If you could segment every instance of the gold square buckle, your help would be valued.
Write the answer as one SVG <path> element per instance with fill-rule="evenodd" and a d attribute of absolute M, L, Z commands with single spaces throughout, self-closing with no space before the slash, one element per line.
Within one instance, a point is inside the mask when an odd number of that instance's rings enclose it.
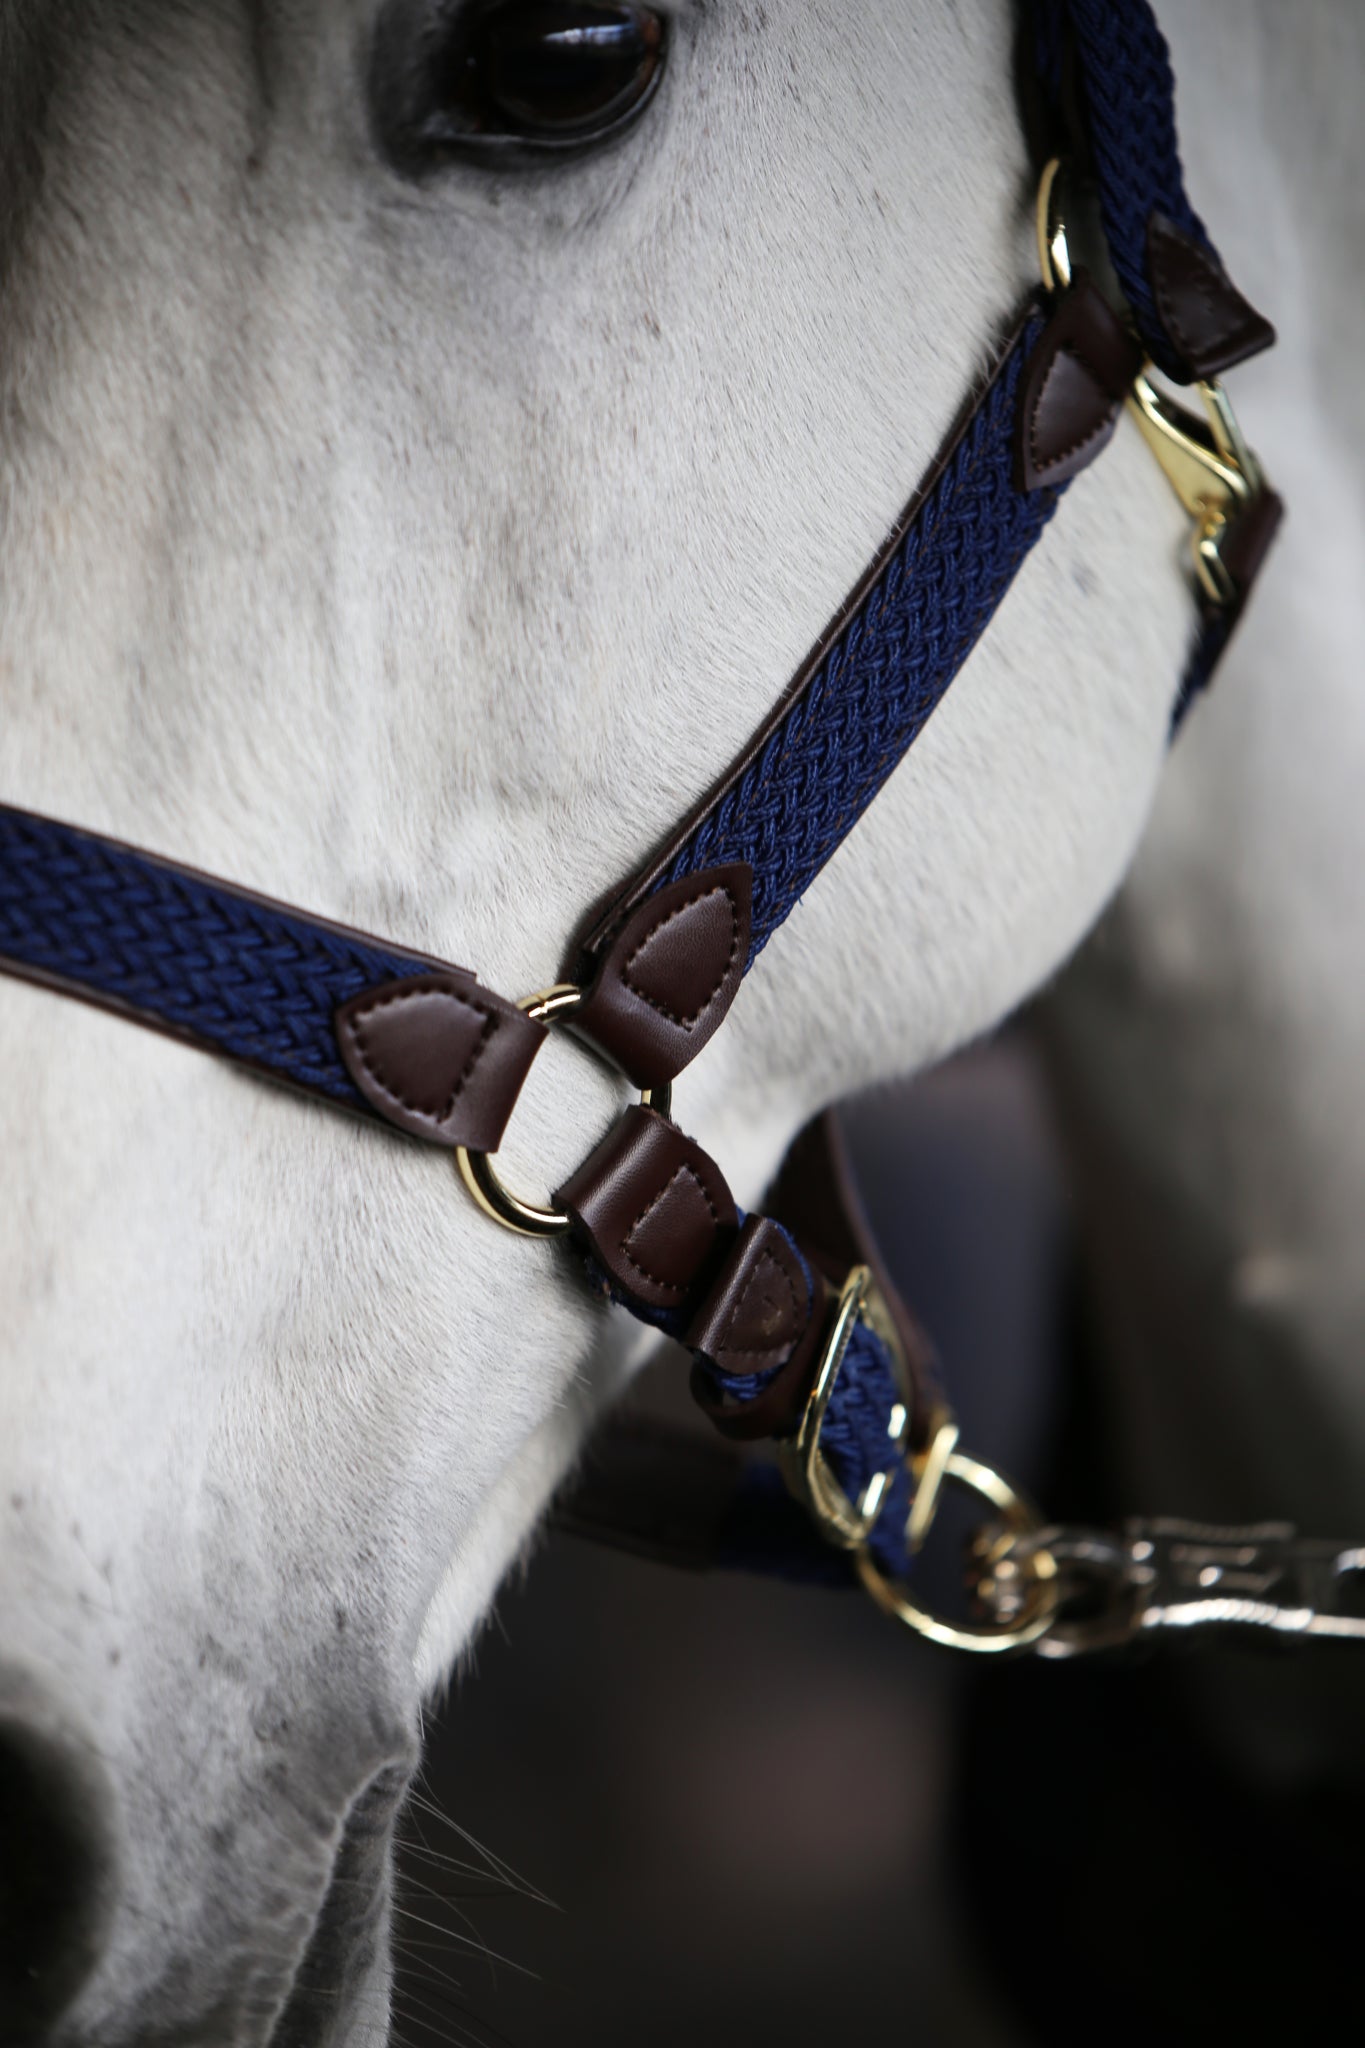
<path fill-rule="evenodd" d="M 797 1433 L 779 1447 L 781 1466 L 789 1489 L 809 1510 L 827 1541 L 843 1550 L 859 1550 L 865 1545 L 878 1518 L 889 1486 L 907 1455 L 911 1417 L 911 1393 L 908 1363 L 895 1321 L 870 1266 L 855 1266 L 845 1282 Z M 880 1338 L 892 1359 L 901 1398 L 893 1404 L 888 1419 L 887 1465 L 872 1476 L 854 1503 L 839 1482 L 820 1445 L 823 1422 L 855 1328 L 860 1320 Z"/>

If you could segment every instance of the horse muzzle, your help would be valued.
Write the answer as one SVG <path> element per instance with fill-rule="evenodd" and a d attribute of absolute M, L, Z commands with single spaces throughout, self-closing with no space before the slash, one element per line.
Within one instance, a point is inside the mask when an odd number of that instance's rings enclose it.
<path fill-rule="evenodd" d="M 114 1895 L 113 1796 L 111 1783 L 91 1738 L 80 1730 L 40 1679 L 23 1666 L 0 1664 L 0 2043 L 37 2043 L 71 2006 L 100 1960 Z"/>

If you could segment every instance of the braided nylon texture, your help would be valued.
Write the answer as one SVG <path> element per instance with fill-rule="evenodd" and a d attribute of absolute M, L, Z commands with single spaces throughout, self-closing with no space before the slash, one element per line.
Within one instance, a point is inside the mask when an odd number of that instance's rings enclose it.
<path fill-rule="evenodd" d="M 300 914 L 263 906 L 245 896 L 69 826 L 0 806 L 0 960 L 76 984 L 91 996 L 125 1006 L 180 1034 L 360 1110 L 367 1107 L 342 1064 L 331 1022 L 335 1005 L 388 978 L 426 971 L 429 963 L 340 935 Z"/>
<path fill-rule="evenodd" d="M 861 1320 L 854 1325 L 823 1421 L 819 1443 L 848 1499 L 856 1501 L 871 1479 L 893 1462 L 887 1428 L 893 1407 L 905 1398 L 890 1353 L 875 1332 Z M 892 1574 L 904 1576 L 910 1564 L 903 1537 L 913 1495 L 908 1470 L 901 1462 L 869 1545 L 881 1566 Z M 715 1392 L 740 1403 L 754 1399 L 775 1378 L 775 1370 L 742 1375 L 724 1373 L 708 1358 L 698 1353 L 697 1362 Z M 738 1528 L 728 1535 L 732 1563 L 759 1568 L 756 1557 L 746 1558 Z M 814 1284 L 809 1267 L 789 1232 L 782 1232 L 806 1279 L 808 1304 Z M 766 1549 L 767 1537 L 751 1526 L 751 1540 Z M 812 1573 L 800 1566 L 799 1557 L 793 1559 L 793 1576 L 809 1577 Z"/>
<path fill-rule="evenodd" d="M 1059 489 L 1014 490 L 1011 439 L 1021 370 L 1044 325 L 1041 315 L 1028 322 L 998 370 L 988 395 L 871 592 L 746 773 L 707 813 L 663 880 L 670 882 L 721 863 L 748 861 L 754 872 L 752 936 L 747 968 L 863 813 L 937 707 L 1056 507 Z"/>
<path fill-rule="evenodd" d="M 1180 382 L 1188 375 L 1168 339 L 1148 279 L 1146 260 L 1148 221 L 1156 211 L 1219 259 L 1185 192 L 1175 125 L 1174 82 L 1168 48 L 1147 0 L 1040 0 L 1035 58 L 1044 87 L 1057 107 L 1061 98 L 1063 50 L 1068 29 L 1079 69 L 1087 133 L 1110 256 L 1146 348 L 1160 368 Z"/>

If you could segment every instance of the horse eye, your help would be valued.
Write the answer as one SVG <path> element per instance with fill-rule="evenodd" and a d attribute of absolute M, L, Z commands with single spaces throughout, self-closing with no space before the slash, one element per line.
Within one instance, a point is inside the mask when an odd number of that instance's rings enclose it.
<path fill-rule="evenodd" d="M 396 167 L 416 176 L 446 155 L 533 160 L 608 139 L 638 117 L 653 96 L 662 75 L 667 45 L 665 19 L 652 7 L 601 0 L 477 0 L 456 9 L 422 0 L 389 0 L 376 32 L 371 75 L 372 102 L 378 137 Z"/>
<path fill-rule="evenodd" d="M 503 0 L 484 17 L 477 44 L 488 98 L 526 138 L 576 137 L 614 124 L 640 108 L 658 80 L 663 41 L 663 21 L 651 10 L 640 6 L 585 5 L 566 0 Z"/>

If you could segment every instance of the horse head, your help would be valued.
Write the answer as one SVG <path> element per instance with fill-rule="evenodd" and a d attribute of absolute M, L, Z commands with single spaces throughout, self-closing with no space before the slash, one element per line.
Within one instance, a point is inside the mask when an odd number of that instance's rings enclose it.
<path fill-rule="evenodd" d="M 512 994 L 553 981 L 570 931 L 716 779 L 770 707 L 924 472 L 1036 269 L 1006 11 L 796 0 L 764 6 L 382 0 L 69 6 L 14 0 L 0 20 L 0 536 L 0 794 L 473 968 Z M 549 1247 L 511 1240 L 466 1202 L 447 1161 L 39 989 L 0 980 L 4 1188 L 0 1345 L 0 1898 L 23 1881 L 31 1909 L 0 1931 L 0 2002 L 16 2038 L 72 2044 L 356 2042 L 385 2032 L 387 1834 L 415 1753 L 419 1703 L 457 1658 L 595 1414 L 639 1353 Z M 755 1198 L 792 1130 L 823 1101 L 934 1057 L 993 1022 L 1052 970 L 1096 914 L 1132 851 L 1158 772 L 1189 619 L 1174 559 L 1180 516 L 1134 437 L 1122 437 L 1028 566 L 912 757 L 817 884 L 681 1090 L 678 1110 Z M 557 1041 L 539 1064 L 506 1145 L 521 1176 L 548 1186 L 590 1148 L 618 1101 L 591 1061 Z"/>

